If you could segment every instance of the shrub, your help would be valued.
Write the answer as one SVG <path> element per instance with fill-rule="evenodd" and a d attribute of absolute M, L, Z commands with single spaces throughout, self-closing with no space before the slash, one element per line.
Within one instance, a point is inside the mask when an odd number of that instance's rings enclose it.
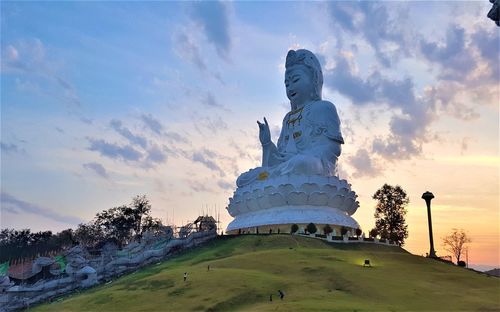
<path fill-rule="evenodd" d="M 327 224 L 327 225 L 324 226 L 323 230 L 325 235 L 327 235 L 333 232 L 333 230 L 331 226 Z"/>
<path fill-rule="evenodd" d="M 375 238 L 376 238 L 378 234 L 379 234 L 377 229 L 376 228 L 372 228 L 374 229 L 370 230 L 369 235 L 370 237 Z"/>
<path fill-rule="evenodd" d="M 460 267 L 466 267 L 466 262 L 464 261 L 458 261 L 457 265 Z"/>
<path fill-rule="evenodd" d="M 357 228 L 356 231 L 356 236 L 358 237 L 362 235 L 362 230 L 359 228 Z"/>
<path fill-rule="evenodd" d="M 346 227 L 342 227 L 341 230 L 341 236 L 343 236 L 347 234 L 348 230 Z"/>
<path fill-rule="evenodd" d="M 297 232 L 299 228 L 297 224 L 293 224 L 291 227 L 291 232 L 292 234 Z"/>
<path fill-rule="evenodd" d="M 309 233 L 313 234 L 317 232 L 317 228 L 314 223 L 309 223 L 306 228 L 308 232 Z"/>

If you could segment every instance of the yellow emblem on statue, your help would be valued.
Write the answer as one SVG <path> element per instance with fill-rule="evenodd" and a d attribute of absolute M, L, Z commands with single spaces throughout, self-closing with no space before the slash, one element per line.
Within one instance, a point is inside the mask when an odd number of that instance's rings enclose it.
<path fill-rule="evenodd" d="M 264 171 L 265 172 L 261 172 L 258 176 L 258 180 L 264 180 L 268 178 L 269 174 L 268 172 Z"/>

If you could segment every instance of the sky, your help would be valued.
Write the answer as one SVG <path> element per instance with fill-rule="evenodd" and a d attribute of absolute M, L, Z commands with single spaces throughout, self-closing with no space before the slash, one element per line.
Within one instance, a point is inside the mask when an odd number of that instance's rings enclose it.
<path fill-rule="evenodd" d="M 432 214 L 436 254 L 447 255 L 440 240 L 455 228 L 464 229 L 472 239 L 469 249 L 469 264 L 482 269 L 500 266 L 499 221 L 499 132 L 500 28 L 485 16 L 491 7 L 490 1 L 340 2 L 98 2 L 1 2 L 1 228 L 61 231 L 91 220 L 97 212 L 131 202 L 135 195 L 146 194 L 152 204 L 152 214 L 167 223 L 183 224 L 203 213 L 219 214 L 223 229 L 232 219 L 225 209 L 239 174 L 260 165 L 261 153 L 256 120 L 268 119 L 275 143 L 283 117 L 290 109 L 284 86 L 284 61 L 288 49 L 306 48 L 314 52 L 322 64 L 324 76 L 323 98 L 337 105 L 345 144 L 339 160 L 339 177 L 347 180 L 359 197 L 360 207 L 353 216 L 367 233 L 374 225 L 374 201 L 371 196 L 385 183 L 402 186 L 409 196 L 407 219 L 410 233 L 404 248 L 420 256 L 429 251 L 426 206 L 420 195 L 426 191 L 433 191 Z"/>

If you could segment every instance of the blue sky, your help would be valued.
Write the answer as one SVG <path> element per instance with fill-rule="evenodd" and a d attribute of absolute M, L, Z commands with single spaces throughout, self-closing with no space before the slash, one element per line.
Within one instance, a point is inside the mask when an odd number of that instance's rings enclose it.
<path fill-rule="evenodd" d="M 384 183 L 399 184 L 410 193 L 408 249 L 418 254 L 427 251 L 425 210 L 420 196 L 426 189 L 435 192 L 435 236 L 442 237 L 455 226 L 470 231 L 477 257 L 473 262 L 498 266 L 498 172 L 499 28 L 485 16 L 491 6 L 489 2 L 213 2 L 1 2 L 1 227 L 61 230 L 91 219 L 96 212 L 129 202 L 136 194 L 147 194 L 153 203 L 153 215 L 178 224 L 194 219 L 202 210 L 219 210 L 225 226 L 231 219 L 224 209 L 234 189 L 237 175 L 261 163 L 256 120 L 267 116 L 275 138 L 289 106 L 283 86 L 284 60 L 288 49 L 307 48 L 317 54 L 324 68 L 325 82 L 323 97 L 337 105 L 346 142 L 340 161 L 340 177 L 348 179 L 357 193 L 362 206 L 354 216 L 367 232 L 373 225 L 373 193 Z"/>

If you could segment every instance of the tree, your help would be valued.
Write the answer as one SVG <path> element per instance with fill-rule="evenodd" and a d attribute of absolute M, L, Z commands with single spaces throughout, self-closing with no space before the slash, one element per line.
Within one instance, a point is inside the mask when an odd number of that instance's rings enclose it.
<path fill-rule="evenodd" d="M 362 230 L 359 228 L 358 227 L 355 231 L 356 233 L 356 235 L 359 239 L 359 236 L 363 235 L 362 234 Z"/>
<path fill-rule="evenodd" d="M 133 210 L 133 211 L 135 218 L 135 222 L 134 230 L 136 234 L 137 235 L 141 235 L 143 232 L 142 226 L 143 224 L 142 220 L 143 216 L 148 216 L 151 210 L 151 205 L 149 201 L 146 196 L 147 195 L 137 195 L 137 196 L 133 198 L 131 205 L 130 205 Z"/>
<path fill-rule="evenodd" d="M 99 243 L 99 242 L 104 240 L 104 234 L 102 228 L 94 222 L 90 222 L 86 224 L 85 223 L 79 224 L 77 228 L 74 232 L 74 237 L 77 242 L 86 247 L 93 247 Z"/>
<path fill-rule="evenodd" d="M 409 199 L 405 191 L 399 185 L 393 186 L 384 184 L 380 189 L 376 191 L 372 198 L 378 201 L 377 202 L 374 215 L 376 220 L 375 227 L 382 238 L 387 238 L 400 246 L 404 245 L 404 241 L 408 236 L 408 227 L 405 220 L 406 211 L 405 207 L 409 204 Z"/>
<path fill-rule="evenodd" d="M 370 230 L 369 235 L 371 238 L 376 238 L 378 234 L 378 232 L 376 228 L 374 228 Z"/>
<path fill-rule="evenodd" d="M 462 254 L 466 247 L 466 244 L 471 242 L 471 240 L 463 229 L 459 229 L 453 228 L 451 234 L 442 238 L 442 244 L 445 249 L 446 250 L 454 255 L 458 264 L 460 262 L 460 258 Z"/>
<path fill-rule="evenodd" d="M 158 218 L 153 218 L 152 216 L 148 215 L 143 218 L 142 219 L 141 233 L 148 231 L 153 232 L 151 233 L 157 234 L 161 233 L 162 221 Z M 217 226 L 214 224 L 200 224 L 200 228 L 204 225 L 210 230 L 212 230 Z"/>
<path fill-rule="evenodd" d="M 332 227 L 328 224 L 327 224 L 323 227 L 323 231 L 325 235 L 327 235 L 333 232 L 333 231 Z"/>
<path fill-rule="evenodd" d="M 137 216 L 132 208 L 125 206 L 122 206 L 109 209 L 96 214 L 95 222 L 103 231 L 105 239 L 115 239 L 121 243 L 119 244 L 125 244 L 129 242 L 133 234 L 133 231 L 137 223 Z"/>
<path fill-rule="evenodd" d="M 291 227 L 291 232 L 292 234 L 297 232 L 299 229 L 298 225 L 297 224 L 293 224 Z"/>
<path fill-rule="evenodd" d="M 125 244 L 129 242 L 133 239 L 139 239 L 143 233 L 148 230 L 157 231 L 161 225 L 161 220 L 150 217 L 151 205 L 145 195 L 134 197 L 131 204 L 129 206 L 125 205 L 108 209 L 96 214 L 94 222 L 102 230 L 104 239 L 109 240 L 109 239 L 116 240 L 121 244 Z"/>
<path fill-rule="evenodd" d="M 346 227 L 342 226 L 340 232 L 341 232 L 341 236 L 343 236 L 347 234 L 348 230 Z"/>
<path fill-rule="evenodd" d="M 308 232 L 309 233 L 313 234 L 317 232 L 317 228 L 314 223 L 309 223 L 306 228 Z"/>

